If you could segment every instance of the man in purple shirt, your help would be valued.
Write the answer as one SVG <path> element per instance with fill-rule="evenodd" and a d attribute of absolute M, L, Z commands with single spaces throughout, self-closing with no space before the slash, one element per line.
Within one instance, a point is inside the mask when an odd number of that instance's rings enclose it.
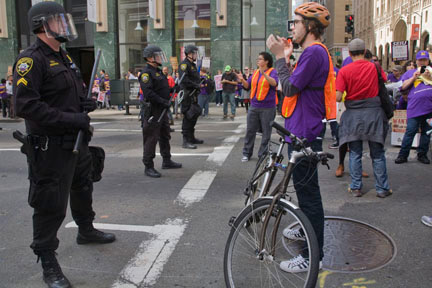
<path fill-rule="evenodd" d="M 314 151 L 322 149 L 322 140 L 317 139 L 323 128 L 322 121 L 325 117 L 325 102 L 324 87 L 329 73 L 330 65 L 327 49 L 317 44 L 321 42 L 321 38 L 330 22 L 330 14 L 325 6 L 312 2 L 301 4 L 295 11 L 293 38 L 293 42 L 300 45 L 303 51 L 293 71 L 289 65 L 289 60 L 294 48 L 290 40 L 270 35 L 267 41 L 267 46 L 277 59 L 275 64 L 285 97 L 297 97 L 297 102 L 294 110 L 289 118 L 285 120 L 285 128 L 298 137 L 306 137 Z M 323 251 L 324 231 L 324 214 L 320 192 L 316 162 L 303 159 L 299 159 L 293 172 L 293 180 L 300 208 L 309 219 L 317 236 L 320 252 L 320 261 L 324 255 Z M 306 243 L 301 254 L 294 258 L 280 263 L 280 268 L 289 273 L 306 272 L 309 268 L 309 262 Z M 299 240 L 304 238 L 302 229 L 288 227 L 283 230 L 283 234 L 286 238 Z M 293 147 L 289 145 L 289 155 Z"/>
<path fill-rule="evenodd" d="M 251 106 L 248 111 L 247 120 L 247 126 L 244 144 L 242 162 L 248 162 L 252 155 L 257 131 L 262 131 L 262 141 L 258 153 L 258 157 L 261 157 L 266 151 L 271 135 L 271 123 L 274 119 L 276 114 L 276 90 L 278 83 L 278 76 L 276 71 L 273 67 L 273 58 L 268 52 L 262 52 L 258 55 L 257 62 L 258 68 L 252 76 L 246 81 L 241 73 L 237 74 L 238 81 L 242 83 L 243 87 L 250 90 Z"/>
<path fill-rule="evenodd" d="M 420 127 L 421 131 L 421 134 L 419 147 L 417 149 L 417 160 L 425 164 L 430 164 L 430 161 L 427 156 L 427 153 L 429 149 L 430 137 L 425 133 L 432 128 L 427 124 L 426 120 L 432 117 L 432 87 L 424 83 L 422 78 L 430 79 L 432 75 L 429 71 L 430 67 L 429 52 L 422 50 L 417 53 L 416 58 L 417 66 L 422 68 L 409 70 L 401 77 L 402 85 L 401 90 L 409 90 L 407 110 L 407 127 L 402 142 L 400 151 L 395 163 L 399 164 L 407 162 L 407 161 L 414 137 Z"/>

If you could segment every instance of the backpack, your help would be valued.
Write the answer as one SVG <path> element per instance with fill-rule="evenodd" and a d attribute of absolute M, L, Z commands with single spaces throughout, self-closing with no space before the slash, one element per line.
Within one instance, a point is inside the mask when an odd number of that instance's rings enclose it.
<path fill-rule="evenodd" d="M 206 91 L 208 94 L 212 94 L 215 90 L 215 83 L 213 79 L 209 78 L 208 80 L 207 78 L 207 82 Z"/>

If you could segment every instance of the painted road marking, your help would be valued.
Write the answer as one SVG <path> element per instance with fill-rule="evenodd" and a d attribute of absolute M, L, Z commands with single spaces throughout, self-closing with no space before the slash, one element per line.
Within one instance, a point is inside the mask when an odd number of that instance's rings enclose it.
<path fill-rule="evenodd" d="M 212 154 L 211 153 L 207 159 L 208 162 L 213 162 L 217 164 L 218 166 L 222 166 L 222 165 L 234 147 L 234 145 L 228 145 L 224 146 L 215 147 L 214 150 L 214 151 Z"/>
<path fill-rule="evenodd" d="M 213 181 L 218 171 L 197 171 L 189 180 L 186 184 L 181 190 L 176 199 L 175 202 L 183 206 L 187 207 L 194 203 L 202 200 L 207 192 Z"/>
<path fill-rule="evenodd" d="M 0 152 L 5 151 L 20 151 L 20 148 L 0 148 Z"/>
<path fill-rule="evenodd" d="M 140 129 L 125 129 L 107 128 L 102 128 L 98 129 L 94 129 L 95 132 L 116 132 L 135 133 L 142 133 L 142 130 Z M 203 132 L 212 133 L 216 132 L 221 133 L 241 133 L 239 132 L 240 130 L 239 129 L 233 130 L 216 130 L 218 131 L 212 130 L 202 130 L 196 129 L 195 132 Z"/>
<path fill-rule="evenodd" d="M 147 287 L 155 284 L 170 256 L 188 224 L 179 218 L 173 220 L 169 219 L 162 225 L 148 226 L 128 225 L 93 223 L 94 227 L 98 229 L 123 231 L 142 232 L 153 234 L 154 238 L 142 242 L 137 250 L 135 255 L 122 270 L 118 278 L 112 286 L 114 288 Z M 77 228 L 75 222 L 71 222 L 66 225 L 66 228 Z"/>

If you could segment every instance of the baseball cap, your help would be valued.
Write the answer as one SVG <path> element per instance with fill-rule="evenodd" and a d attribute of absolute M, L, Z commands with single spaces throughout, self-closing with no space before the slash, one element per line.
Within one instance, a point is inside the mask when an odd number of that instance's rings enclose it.
<path fill-rule="evenodd" d="M 416 60 L 421 59 L 429 59 L 429 55 L 428 51 L 422 50 L 420 51 L 416 54 Z"/>
<path fill-rule="evenodd" d="M 362 39 L 358 38 L 354 38 L 348 45 L 349 52 L 350 51 L 358 51 L 365 50 L 365 43 Z"/>
<path fill-rule="evenodd" d="M 226 65 L 225 70 L 225 72 L 227 72 L 231 70 L 231 66 L 230 65 Z"/>

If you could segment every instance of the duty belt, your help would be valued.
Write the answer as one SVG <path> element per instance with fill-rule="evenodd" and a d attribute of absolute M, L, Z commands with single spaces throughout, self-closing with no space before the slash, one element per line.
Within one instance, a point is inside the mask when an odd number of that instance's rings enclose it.
<path fill-rule="evenodd" d="M 43 135 L 38 135 L 30 134 L 29 136 L 28 134 L 29 144 L 31 145 L 36 149 L 40 149 L 43 151 L 47 151 L 50 143 L 51 144 L 62 145 L 68 143 L 74 143 L 76 139 L 76 135 L 51 136 Z"/>

